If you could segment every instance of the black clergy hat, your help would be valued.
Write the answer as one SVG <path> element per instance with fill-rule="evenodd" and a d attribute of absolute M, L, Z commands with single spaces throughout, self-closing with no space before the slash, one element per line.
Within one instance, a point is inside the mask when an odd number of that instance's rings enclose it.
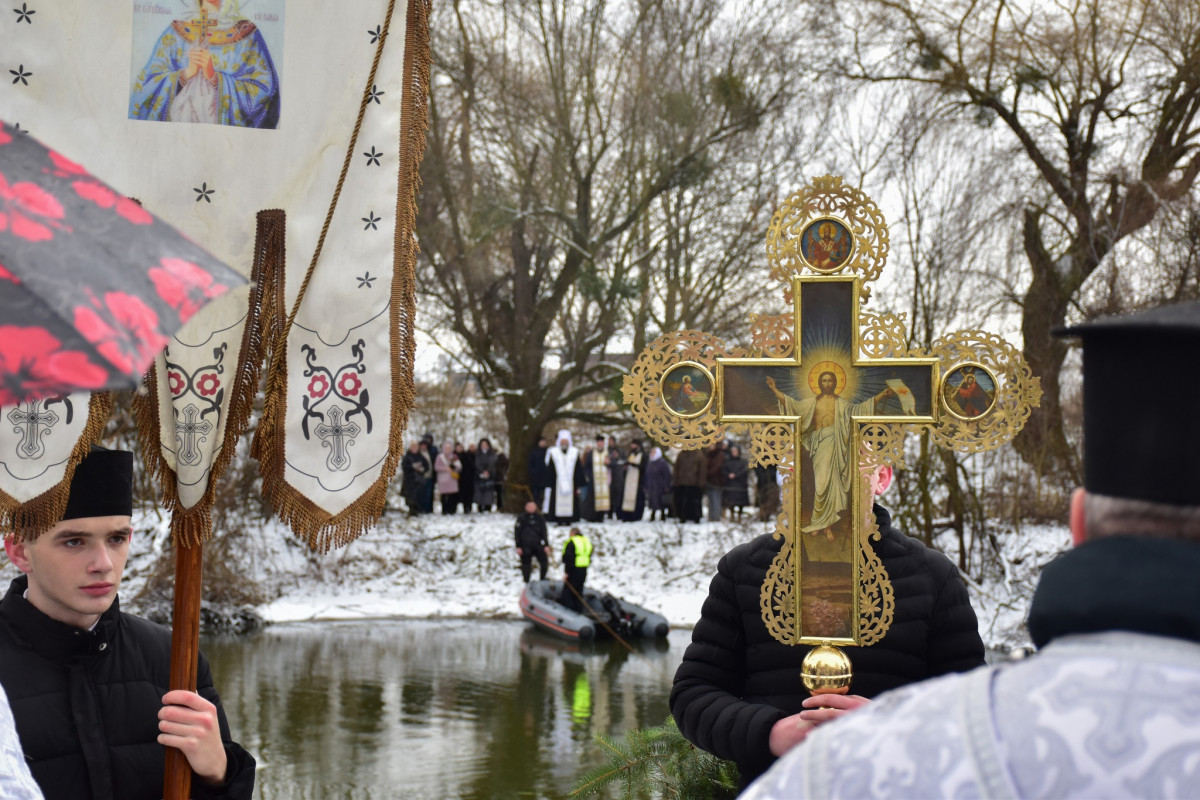
<path fill-rule="evenodd" d="M 80 462 L 76 468 L 71 482 L 68 502 L 62 520 L 90 517 L 127 516 L 132 515 L 132 504 L 133 454 L 128 451 L 111 450 L 93 446 L 91 450 Z"/>
<path fill-rule="evenodd" d="M 1091 493 L 1181 506 L 1200 506 L 1200 415 L 1192 405 L 1200 393 L 1200 303 L 1187 303 L 1122 316 L 1105 318 L 1055 332 L 1059 335 L 1081 337 L 1083 346 L 1084 488 Z"/>

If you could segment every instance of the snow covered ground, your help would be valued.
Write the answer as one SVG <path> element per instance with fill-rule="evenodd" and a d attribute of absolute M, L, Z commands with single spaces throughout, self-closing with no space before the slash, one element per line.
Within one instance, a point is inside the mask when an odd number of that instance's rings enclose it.
<path fill-rule="evenodd" d="M 239 571 L 257 586 L 265 602 L 256 609 L 269 622 L 343 620 L 385 617 L 408 618 L 518 618 L 517 600 L 522 584 L 512 538 L 513 516 L 497 513 L 408 516 L 391 512 L 371 531 L 350 545 L 322 556 L 313 554 L 276 521 L 266 521 L 240 539 Z M 770 529 L 768 524 L 756 521 L 685 524 L 669 521 L 582 525 L 596 546 L 588 583 L 665 615 L 674 627 L 690 627 L 695 623 L 719 558 L 732 547 Z M 1065 526 L 1038 526 L 996 535 L 1001 554 L 994 578 L 968 582 L 986 645 L 1003 651 L 1028 642 L 1023 623 L 1040 568 L 1070 543 Z M 122 596 L 132 598 L 144 583 L 166 543 L 165 523 L 153 516 L 138 515 L 133 551 Z M 555 557 L 560 552 L 567 528 L 549 528 Z M 954 558 L 952 538 L 941 543 Z M 552 555 L 551 576 L 561 573 Z"/>

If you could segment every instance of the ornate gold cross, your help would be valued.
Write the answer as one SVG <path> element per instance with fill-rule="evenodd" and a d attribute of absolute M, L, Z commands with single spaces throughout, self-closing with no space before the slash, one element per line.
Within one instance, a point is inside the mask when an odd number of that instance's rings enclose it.
<path fill-rule="evenodd" d="M 1042 395 L 1039 383 L 1013 346 L 980 330 L 942 336 L 927 352 L 908 348 L 903 317 L 860 310 L 888 256 L 887 225 L 869 197 L 827 175 L 786 200 L 774 216 L 766 239 L 772 277 L 781 282 L 792 311 L 776 316 L 751 315 L 752 348 L 731 347 L 704 332 L 684 331 L 663 335 L 641 353 L 623 384 L 623 395 L 643 429 L 659 443 L 697 449 L 724 439 L 728 425 L 746 425 L 752 464 L 777 465 L 784 474 L 782 507 L 774 534 L 783 541 L 763 583 L 761 613 L 771 636 L 786 644 L 870 645 L 882 639 L 891 622 L 895 605 L 889 578 L 869 542 L 880 535 L 872 512 L 872 481 L 881 466 L 902 467 L 905 433 L 927 427 L 939 444 L 967 453 L 991 449 L 1012 439 Z"/>

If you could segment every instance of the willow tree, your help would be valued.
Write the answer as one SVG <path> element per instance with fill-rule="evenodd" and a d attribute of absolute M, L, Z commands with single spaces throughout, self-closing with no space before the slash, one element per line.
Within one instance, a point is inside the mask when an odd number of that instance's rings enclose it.
<path fill-rule="evenodd" d="M 1042 381 L 1043 402 L 1015 443 L 1023 458 L 1043 472 L 1056 471 L 1078 478 L 1077 461 L 1064 433 L 1059 379 L 1069 346 L 1051 333 L 1075 314 L 1089 280 L 1122 241 L 1146 227 L 1169 205 L 1186 199 L 1194 189 L 1200 166 L 1200 6 L 1193 0 L 1080 0 L 1076 2 L 1012 2 L 1008 0 L 950 0 L 934 3 L 899 0 L 848 0 L 836 6 L 838 32 L 829 39 L 850 42 L 850 61 L 838 63 L 854 80 L 932 86 L 944 112 L 976 125 L 992 126 L 1006 132 L 1010 145 L 1005 161 L 992 167 L 1023 176 L 1028 187 L 1014 202 L 1013 232 L 1027 268 L 1013 298 L 1020 306 L 1024 356 Z M 1134 268 L 1153 270 L 1157 265 L 1141 263 Z"/>
<path fill-rule="evenodd" d="M 705 0 L 531 0 L 520 2 L 456 1 L 438 6 L 434 19 L 432 97 L 418 229 L 422 257 L 419 285 L 423 321 L 471 373 L 484 395 L 504 404 L 515 484 L 524 482 L 525 454 L 537 435 L 557 419 L 609 425 L 614 417 L 586 399 L 609 388 L 623 368 L 611 358 L 614 349 L 627 351 L 661 313 L 663 297 L 654 293 L 680 208 L 704 209 L 686 220 L 695 231 L 765 229 L 775 188 L 764 175 L 779 156 L 779 128 L 802 75 L 790 33 L 777 25 L 786 5 L 769 3 L 742 10 Z M 685 259 L 708 280 L 740 286 L 757 253 L 729 258 L 730 249 L 711 236 Z M 717 287 L 695 313 L 721 316 L 732 301 Z"/>

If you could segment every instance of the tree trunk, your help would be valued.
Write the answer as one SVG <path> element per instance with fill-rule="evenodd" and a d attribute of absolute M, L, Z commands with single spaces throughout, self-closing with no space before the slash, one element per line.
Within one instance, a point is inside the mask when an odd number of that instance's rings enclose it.
<path fill-rule="evenodd" d="M 1034 467 L 1038 475 L 1061 474 L 1079 484 L 1080 477 L 1075 455 L 1066 438 L 1060 396 L 1060 376 L 1068 348 L 1064 340 L 1052 333 L 1064 324 L 1068 304 L 1079 281 L 1071 281 L 1072 286 L 1066 286 L 1059 280 L 1055 265 L 1044 248 L 1038 224 L 1038 212 L 1031 209 L 1025 212 L 1024 231 L 1025 250 L 1031 266 L 1032 278 L 1022 304 L 1023 356 L 1040 383 L 1043 392 L 1039 407 L 1033 408 L 1029 419 L 1012 444 L 1024 461 Z"/>

